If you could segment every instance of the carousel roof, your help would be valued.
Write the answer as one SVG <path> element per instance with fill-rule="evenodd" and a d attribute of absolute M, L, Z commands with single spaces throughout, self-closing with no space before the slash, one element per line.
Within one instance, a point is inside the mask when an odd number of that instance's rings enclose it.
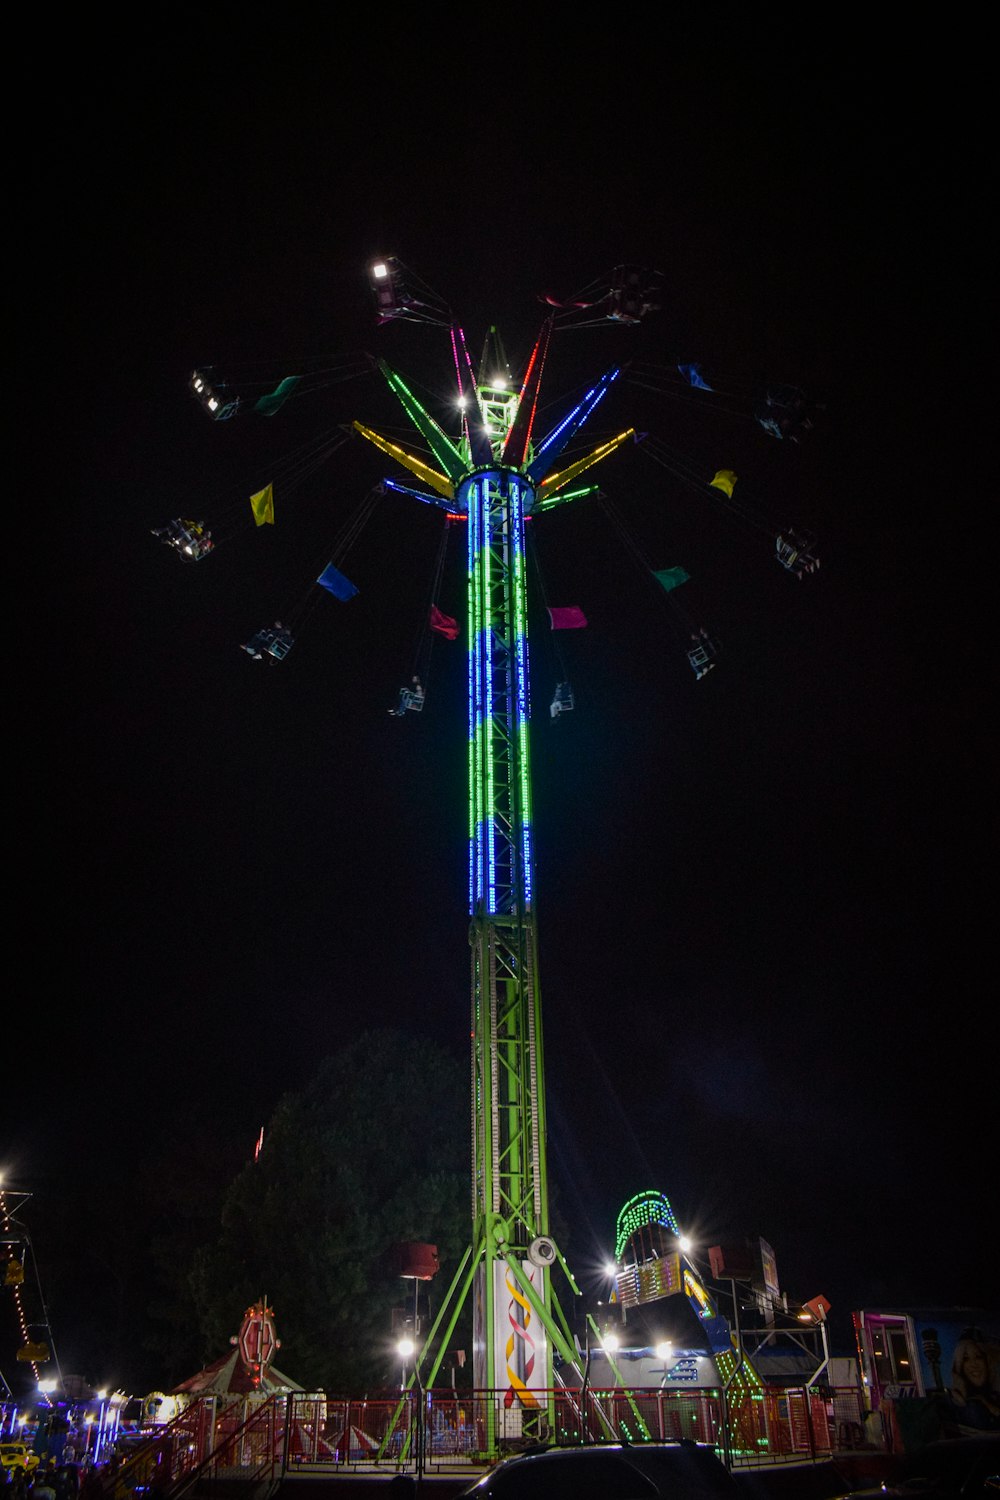
<path fill-rule="evenodd" d="M 304 1391 L 303 1387 L 272 1366 L 261 1370 L 258 1385 L 242 1360 L 239 1349 L 235 1347 L 182 1383 L 172 1388 L 170 1395 L 187 1394 L 191 1395 L 216 1394 L 248 1395 L 255 1394 L 273 1395 L 288 1391 Z"/>

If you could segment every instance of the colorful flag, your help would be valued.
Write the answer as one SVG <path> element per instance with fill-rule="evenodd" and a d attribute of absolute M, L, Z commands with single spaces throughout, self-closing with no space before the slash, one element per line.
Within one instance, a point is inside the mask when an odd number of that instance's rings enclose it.
<path fill-rule="evenodd" d="M 587 621 L 583 611 L 577 606 L 548 609 L 552 629 L 576 629 L 586 627 Z"/>
<path fill-rule="evenodd" d="M 358 593 L 357 587 L 352 583 L 330 563 L 325 568 L 316 580 L 317 583 L 342 601 L 346 601 Z"/>
<path fill-rule="evenodd" d="M 654 575 L 663 588 L 668 592 L 689 580 L 690 575 L 681 567 L 677 566 L 671 568 L 655 571 Z"/>
<path fill-rule="evenodd" d="M 273 415 L 285 401 L 302 378 L 299 376 L 285 377 L 273 392 L 262 397 L 257 401 L 254 407 L 255 412 L 262 415 Z"/>
<path fill-rule="evenodd" d="M 714 389 L 704 380 L 699 364 L 682 364 L 677 366 L 678 370 L 691 386 L 711 391 Z"/>
<path fill-rule="evenodd" d="M 265 523 L 273 524 L 274 520 L 273 501 L 273 484 L 268 484 L 263 490 L 252 495 L 250 501 L 255 521 L 258 527 Z"/>
<path fill-rule="evenodd" d="M 715 475 L 712 481 L 710 481 L 710 486 L 716 488 L 731 498 L 734 486 L 737 480 L 737 475 L 730 469 L 720 469 Z"/>
<path fill-rule="evenodd" d="M 459 634 L 459 627 L 456 620 L 443 613 L 433 604 L 430 610 L 430 628 L 453 640 L 457 639 Z"/>

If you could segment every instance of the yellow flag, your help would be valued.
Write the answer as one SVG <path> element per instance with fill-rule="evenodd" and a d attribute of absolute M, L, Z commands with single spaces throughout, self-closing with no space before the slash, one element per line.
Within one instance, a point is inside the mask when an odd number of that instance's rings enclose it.
<path fill-rule="evenodd" d="M 267 523 L 272 525 L 274 521 L 273 502 L 273 484 L 268 484 L 265 489 L 251 496 L 251 504 L 255 520 L 257 526 Z"/>
<path fill-rule="evenodd" d="M 720 469 L 715 475 L 710 485 L 720 490 L 731 498 L 734 486 L 737 480 L 737 475 L 730 469 Z"/>

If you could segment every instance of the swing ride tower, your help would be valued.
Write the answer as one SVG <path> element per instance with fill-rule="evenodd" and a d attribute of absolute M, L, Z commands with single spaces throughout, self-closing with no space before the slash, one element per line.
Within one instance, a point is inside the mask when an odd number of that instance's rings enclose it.
<path fill-rule="evenodd" d="M 564 1282 L 574 1298 L 580 1291 L 550 1230 L 543 1036 L 536 923 L 530 741 L 531 696 L 525 538 L 547 511 L 598 491 L 587 472 L 637 434 L 632 427 L 590 448 L 584 429 L 624 370 L 610 366 L 544 436 L 536 428 L 548 352 L 556 320 L 634 324 L 658 306 L 655 274 L 624 266 L 568 304 L 542 299 L 563 312 L 547 314 L 519 382 L 512 379 L 496 331 L 491 328 L 478 367 L 474 369 L 462 328 L 437 296 L 391 258 L 369 268 L 380 325 L 398 319 L 447 328 L 455 379 L 455 417 L 445 430 L 386 359 L 364 356 L 363 373 L 375 366 L 403 411 L 415 440 L 405 447 L 355 419 L 350 429 L 384 453 L 404 478 L 387 477 L 372 493 L 396 492 L 445 511 L 445 526 L 465 526 L 467 597 L 468 910 L 471 963 L 471 1240 L 414 1362 L 408 1385 L 433 1388 L 462 1311 L 472 1309 L 474 1389 L 503 1397 L 486 1415 L 505 1435 L 544 1435 L 544 1418 L 555 1414 L 554 1388 L 586 1385 L 579 1344 L 558 1298 Z M 798 578 L 819 567 L 810 541 L 764 522 L 779 564 Z M 725 468 L 706 483 L 649 440 L 644 448 L 683 482 L 731 503 L 735 473 Z M 191 387 L 215 421 L 232 415 L 238 406 L 196 372 Z M 686 655 L 698 679 L 710 669 L 714 647 L 704 630 L 685 637 Z M 332 563 L 316 581 L 344 600 L 357 591 Z M 156 533 L 189 558 L 205 554 L 189 545 L 194 523 L 178 522 L 180 535 Z M 666 595 L 688 576 L 681 567 L 655 571 L 644 568 Z M 269 416 L 292 389 L 290 376 L 252 408 Z M 250 498 L 256 525 L 273 520 L 269 486 Z M 711 391 L 695 366 L 676 366 L 685 381 Z M 352 358 L 335 372 L 339 380 L 361 372 Z M 637 1433 L 649 1435 L 639 1410 L 628 1394 Z M 606 1348 L 605 1357 L 617 1385 L 628 1388 Z M 640 384 L 660 378 L 654 368 L 642 377 L 632 368 L 629 376 Z M 588 1339 L 603 1340 L 593 1318 L 587 1317 Z"/>
<path fill-rule="evenodd" d="M 579 1353 L 552 1283 L 552 1270 L 560 1266 L 574 1295 L 579 1291 L 549 1229 L 543 1038 L 536 932 L 530 754 L 530 689 L 525 532 L 545 510 L 596 490 L 594 485 L 573 486 L 577 477 L 633 435 L 632 428 L 561 468 L 559 463 L 620 372 L 610 368 L 536 448 L 534 422 L 552 321 L 545 323 L 518 389 L 495 371 L 503 356 L 492 333 L 475 376 L 460 327 L 450 328 L 463 430 L 458 441 L 448 437 L 395 372 L 382 360 L 378 365 L 439 468 L 355 421 L 355 428 L 431 488 L 430 494 L 386 480 L 387 486 L 444 507 L 467 532 L 468 748 L 468 822 L 472 1069 L 472 1240 L 419 1360 L 427 1358 L 423 1384 L 432 1386 L 460 1310 L 472 1298 L 475 1388 L 504 1392 L 504 1408 L 521 1417 L 544 1406 L 554 1381 L 556 1359 L 575 1368 Z"/>

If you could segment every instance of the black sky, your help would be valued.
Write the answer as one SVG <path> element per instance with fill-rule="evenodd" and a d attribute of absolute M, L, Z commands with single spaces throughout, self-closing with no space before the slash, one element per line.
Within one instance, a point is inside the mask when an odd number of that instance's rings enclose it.
<path fill-rule="evenodd" d="M 86 84 L 50 91 L 20 146 L 25 172 L 16 309 L 23 318 L 16 514 L 31 524 L 13 558 L 12 961 L 7 1011 L 3 1164 L 40 1206 L 84 1175 L 121 1212 L 134 1157 L 184 1140 L 191 1120 L 253 1140 L 280 1096 L 310 1078 L 318 1057 L 375 1023 L 411 1027 L 462 1053 L 467 1032 L 463 655 L 440 641 L 425 715 L 398 723 L 385 713 L 409 664 L 437 545 L 433 514 L 400 498 L 381 508 L 344 567 L 362 591 L 348 607 L 323 598 L 287 662 L 264 672 L 237 648 L 308 589 L 347 516 L 386 465 L 349 444 L 268 533 L 248 533 L 192 568 L 155 543 L 149 529 L 228 493 L 315 430 L 388 409 L 374 381 L 295 403 L 268 423 L 210 423 L 186 392 L 193 366 L 368 350 L 445 391 L 450 360 L 443 330 L 376 328 L 364 269 L 373 254 L 396 254 L 455 307 L 474 351 L 495 321 L 516 364 L 539 328 L 541 291 L 567 295 L 623 260 L 664 273 L 664 310 L 629 342 L 622 329 L 564 335 L 553 344 L 551 401 L 632 352 L 668 368 L 679 352 L 746 379 L 797 381 L 827 406 L 807 444 L 777 445 L 744 420 L 623 386 L 607 427 L 645 424 L 680 454 L 740 473 L 741 494 L 779 522 L 816 530 L 823 570 L 798 583 L 724 513 L 630 453 L 601 482 L 658 567 L 682 562 L 693 575 L 683 605 L 723 641 L 718 669 L 696 684 L 655 590 L 647 589 L 597 509 L 556 512 L 537 530 L 550 602 L 581 604 L 591 627 L 564 641 L 579 706 L 556 730 L 547 721 L 553 639 L 536 630 L 534 767 L 551 1162 L 581 1268 L 612 1245 L 617 1207 L 643 1187 L 660 1189 L 707 1244 L 740 1232 L 765 1236 L 792 1296 L 828 1295 L 842 1329 L 856 1306 L 990 1302 L 981 1190 L 995 1172 L 996 1029 L 985 1004 L 981 819 L 987 683 L 973 668 L 967 619 L 982 590 L 986 401 L 980 388 L 986 257 L 975 210 L 976 103 L 941 125 L 919 78 L 853 48 L 703 34 L 691 20 L 670 35 L 582 41 L 537 37 L 492 68 L 487 33 L 442 45 L 342 38 L 333 23 L 129 39 L 113 66 L 92 36 L 62 38 L 90 62 Z M 81 1364 L 72 1304 L 62 1304 L 52 1332 Z M 462 613 L 456 555 L 441 604 Z M 45 1244 L 41 1262 L 72 1256 L 72 1246 Z"/>

